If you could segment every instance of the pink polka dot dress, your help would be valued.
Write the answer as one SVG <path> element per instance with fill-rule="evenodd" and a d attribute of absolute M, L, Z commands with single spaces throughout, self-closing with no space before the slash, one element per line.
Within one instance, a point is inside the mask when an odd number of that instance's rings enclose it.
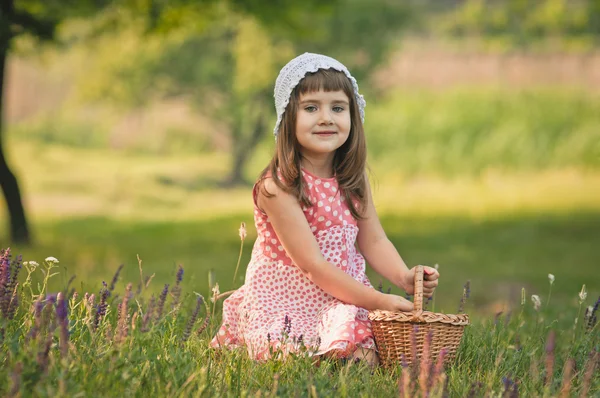
<path fill-rule="evenodd" d="M 246 347 L 251 358 L 261 360 L 269 358 L 271 351 L 279 349 L 287 353 L 302 350 L 317 355 L 326 353 L 342 357 L 349 356 L 359 347 L 374 349 L 374 341 L 366 309 L 345 303 L 328 294 L 308 279 L 287 254 L 274 231 L 266 214 L 259 209 L 255 201 L 254 217 L 258 235 L 246 273 L 245 284 L 224 301 L 222 325 L 211 342 L 211 346 Z M 303 169 L 302 173 L 313 207 L 303 207 L 303 211 L 325 259 L 365 285 L 372 287 L 365 273 L 365 259 L 357 252 L 355 243 L 358 231 L 357 222 L 352 216 L 345 200 L 341 197 L 335 177 L 329 178 L 320 178 Z"/>

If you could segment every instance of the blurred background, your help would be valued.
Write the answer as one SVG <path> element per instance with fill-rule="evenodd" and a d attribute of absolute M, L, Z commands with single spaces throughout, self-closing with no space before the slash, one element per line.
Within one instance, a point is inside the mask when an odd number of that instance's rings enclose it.
<path fill-rule="evenodd" d="M 6 200 L 0 201 L 0 245 L 39 263 L 48 256 L 58 257 L 61 275 L 54 278 L 54 289 L 61 289 L 73 274 L 77 291 L 97 292 L 123 263 L 120 285 L 139 281 L 138 254 L 146 275 L 154 274 L 154 290 L 174 281 L 177 264 L 185 267 L 184 291 L 208 294 L 210 272 L 223 291 L 240 287 L 256 234 L 252 217 L 251 185 L 272 156 L 275 115 L 272 94 L 277 71 L 290 59 L 306 50 L 334 56 L 350 68 L 367 100 L 365 127 L 375 202 L 384 227 L 408 265 L 438 265 L 442 277 L 435 308 L 455 313 L 466 281 L 471 279 L 472 313 L 489 314 L 518 307 L 523 286 L 528 294 L 549 295 L 549 272 L 557 277 L 552 288 L 553 303 L 575 303 L 582 284 L 586 284 L 593 304 L 600 288 L 600 0 L 486 0 L 404 1 L 378 0 L 292 1 L 226 0 L 59 1 L 9 0 L 0 5 L 0 62 L 3 72 L 0 177 Z M 249 226 L 237 280 L 232 281 L 241 243 L 237 230 L 243 221 Z M 375 286 L 381 278 L 369 272 Z"/>

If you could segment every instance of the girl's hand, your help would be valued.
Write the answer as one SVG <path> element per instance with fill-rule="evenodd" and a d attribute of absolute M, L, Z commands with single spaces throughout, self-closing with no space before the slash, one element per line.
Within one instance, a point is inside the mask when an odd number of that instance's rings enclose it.
<path fill-rule="evenodd" d="M 436 269 L 432 267 L 424 266 L 423 296 L 428 298 L 433 295 L 434 291 L 438 284 L 438 280 L 440 275 Z M 414 287 L 415 267 L 413 267 L 405 274 L 404 281 L 404 286 L 402 286 L 408 294 L 414 294 Z"/>
<path fill-rule="evenodd" d="M 378 309 L 395 312 L 403 311 L 406 312 L 413 310 L 413 303 L 409 301 L 403 297 L 391 294 L 382 294 L 383 297 L 381 301 L 382 301 Z"/>

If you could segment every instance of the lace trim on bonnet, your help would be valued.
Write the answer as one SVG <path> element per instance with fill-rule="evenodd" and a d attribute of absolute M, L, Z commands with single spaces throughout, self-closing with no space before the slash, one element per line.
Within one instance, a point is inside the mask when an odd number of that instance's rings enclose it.
<path fill-rule="evenodd" d="M 332 58 L 324 55 L 311 53 L 307 52 L 293 59 L 282 68 L 276 80 L 274 94 L 277 119 L 274 130 L 275 137 L 277 137 L 278 131 L 286 108 L 289 102 L 292 91 L 307 74 L 316 72 L 320 69 L 329 69 L 331 68 L 344 73 L 352 83 L 354 93 L 359 110 L 361 120 L 364 124 L 364 109 L 366 105 L 364 98 L 359 92 L 357 81 L 343 64 Z"/>

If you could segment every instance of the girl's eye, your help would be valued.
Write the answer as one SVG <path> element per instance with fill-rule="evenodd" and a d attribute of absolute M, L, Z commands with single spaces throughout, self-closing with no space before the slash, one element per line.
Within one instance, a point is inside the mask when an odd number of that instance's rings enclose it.
<path fill-rule="evenodd" d="M 344 108 L 340 106 L 336 106 L 333 108 L 334 112 L 339 113 L 344 111 Z"/>
<path fill-rule="evenodd" d="M 315 112 L 317 110 L 316 106 L 311 106 L 313 105 L 309 106 L 308 106 L 304 108 L 307 112 Z"/>

